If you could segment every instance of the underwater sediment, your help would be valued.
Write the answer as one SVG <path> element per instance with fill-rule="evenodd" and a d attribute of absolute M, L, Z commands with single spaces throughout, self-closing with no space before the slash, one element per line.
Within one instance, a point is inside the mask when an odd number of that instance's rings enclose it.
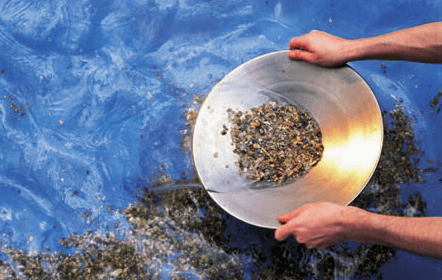
<path fill-rule="evenodd" d="M 74 234 L 59 241 L 61 245 L 74 250 L 74 253 L 50 252 L 30 252 L 3 245 L 0 266 L 1 279 L 224 279 L 301 279 L 310 276 L 322 279 L 333 279 L 339 277 L 367 278 L 377 274 L 380 267 L 394 257 L 396 249 L 379 245 L 341 243 L 323 250 L 309 249 L 290 238 L 283 242 L 276 242 L 273 236 L 275 231 L 253 227 L 235 219 L 223 211 L 202 188 L 180 189 L 161 192 L 148 186 L 141 191 L 137 202 L 122 210 L 115 210 L 110 207 L 108 211 L 116 211 L 125 216 L 130 226 L 124 230 L 117 227 L 106 233 L 88 231 L 82 234 Z M 403 216 L 426 216 L 426 205 L 419 192 L 404 201 L 399 192 L 401 183 L 425 183 L 420 175 L 422 171 L 414 160 L 421 153 L 415 142 L 411 118 L 406 114 L 399 104 L 396 109 L 384 114 L 384 144 L 378 166 L 366 188 L 351 204 L 358 207 L 381 214 Z M 167 174 L 159 174 L 153 181 L 152 185 L 166 185 L 170 178 Z M 194 107 L 186 115 L 187 124 L 192 127 L 197 113 Z M 191 128 L 183 136 L 183 149 L 189 146 Z M 260 237 L 259 241 L 243 236 L 256 231 Z"/>

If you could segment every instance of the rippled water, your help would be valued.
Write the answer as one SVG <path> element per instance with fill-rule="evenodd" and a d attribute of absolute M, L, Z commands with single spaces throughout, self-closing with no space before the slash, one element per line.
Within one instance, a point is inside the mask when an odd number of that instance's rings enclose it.
<path fill-rule="evenodd" d="M 0 2 L 0 189 L 0 233 L 7 244 L 23 249 L 41 251 L 47 246 L 56 251 L 70 252 L 57 242 L 75 232 L 82 234 L 87 229 L 105 232 L 120 221 L 126 229 L 130 226 L 123 214 L 107 210 L 109 204 L 115 209 L 123 209 L 135 201 L 139 189 L 151 186 L 160 174 L 167 174 L 174 180 L 191 180 L 194 171 L 190 152 L 182 147 L 182 139 L 189 128 L 185 123 L 185 112 L 194 105 L 195 95 L 206 94 L 221 78 L 238 65 L 260 54 L 286 48 L 290 38 L 313 29 L 320 29 L 349 38 L 368 36 L 440 19 L 442 3 L 438 1 L 384 1 L 368 6 L 365 1 L 310 2 L 278 1 L 40 1 L 9 0 Z M 386 61 L 383 67 L 377 62 L 355 62 L 351 65 L 371 84 L 383 111 L 394 107 L 396 97 L 402 99 L 407 113 L 414 118 L 417 138 L 424 154 L 420 164 L 423 168 L 440 165 L 442 158 L 440 104 L 432 113 L 429 103 L 442 87 L 442 71 L 440 66 Z M 401 190 L 405 198 L 419 190 L 427 204 L 427 215 L 442 216 L 440 187 L 441 171 L 430 173 L 427 185 L 409 184 Z M 442 276 L 439 262 L 399 252 L 399 259 L 382 270 L 383 275 L 397 275 L 406 264 L 412 271 L 419 271 L 419 265 L 423 263 L 430 278 Z M 260 245 L 259 230 L 229 218 L 227 222 L 232 235 L 239 230 Z M 234 237 L 231 246 L 247 248 L 247 240 Z"/>

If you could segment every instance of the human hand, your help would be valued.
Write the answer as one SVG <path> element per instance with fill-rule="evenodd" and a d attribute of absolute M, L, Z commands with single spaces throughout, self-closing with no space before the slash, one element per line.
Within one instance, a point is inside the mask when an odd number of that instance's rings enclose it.
<path fill-rule="evenodd" d="M 350 41 L 321 31 L 314 30 L 309 33 L 299 37 L 292 38 L 289 47 L 290 51 L 288 55 L 290 59 L 299 60 L 304 60 L 317 65 L 327 67 L 339 66 L 349 61 L 348 52 L 346 49 Z"/>
<path fill-rule="evenodd" d="M 296 239 L 298 243 L 303 243 L 309 248 L 314 248 L 323 249 L 334 244 L 345 241 L 347 237 L 344 229 L 345 217 L 348 213 L 350 207 L 328 202 L 320 202 L 318 203 L 306 204 L 297 209 L 278 216 L 278 221 L 283 224 L 278 227 L 275 233 L 275 238 L 280 241 L 285 240 L 288 236 L 293 235 Z"/>

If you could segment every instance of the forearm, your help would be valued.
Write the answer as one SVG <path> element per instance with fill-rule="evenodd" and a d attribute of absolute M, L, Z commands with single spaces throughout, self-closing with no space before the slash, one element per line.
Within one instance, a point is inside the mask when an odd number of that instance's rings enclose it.
<path fill-rule="evenodd" d="M 404 60 L 429 63 L 442 63 L 442 22 L 436 22 L 406 29 L 379 36 L 368 38 L 353 40 L 348 40 L 345 44 L 344 50 L 348 55 L 348 61 L 373 59 L 386 60 Z"/>
<path fill-rule="evenodd" d="M 375 214 L 360 209 L 355 207 L 349 207 L 348 215 L 345 217 L 343 227 L 348 240 L 383 245 L 402 249 L 410 252 L 437 258 L 442 258 L 442 217 L 428 217 L 418 218 L 398 217 Z"/>

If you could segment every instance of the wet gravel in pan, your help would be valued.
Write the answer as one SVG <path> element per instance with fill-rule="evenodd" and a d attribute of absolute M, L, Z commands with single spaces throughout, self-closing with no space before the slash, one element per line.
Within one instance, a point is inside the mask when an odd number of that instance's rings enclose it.
<path fill-rule="evenodd" d="M 273 102 L 256 107 L 244 112 L 229 111 L 230 115 L 229 119 L 232 124 L 230 133 L 234 147 L 234 153 L 238 155 L 238 160 L 236 164 L 240 169 L 240 173 L 245 173 L 247 177 L 256 182 L 274 182 L 281 184 L 299 177 L 306 173 L 321 160 L 324 149 L 322 142 L 322 135 L 319 126 L 305 110 L 297 108 L 293 105 L 279 105 Z M 225 135 L 227 129 L 224 124 L 221 135 Z"/>

